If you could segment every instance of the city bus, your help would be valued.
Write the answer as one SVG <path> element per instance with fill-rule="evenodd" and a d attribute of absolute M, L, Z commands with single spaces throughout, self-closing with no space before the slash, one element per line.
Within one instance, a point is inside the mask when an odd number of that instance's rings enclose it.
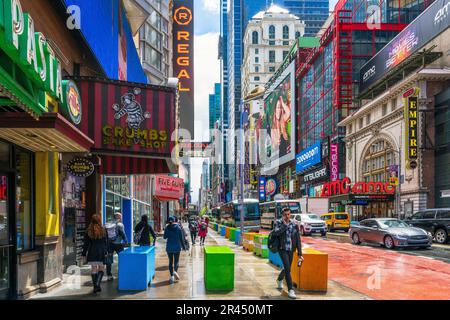
<path fill-rule="evenodd" d="M 259 231 L 260 225 L 260 220 L 259 201 L 255 199 L 244 199 L 244 229 L 247 231 Z M 235 200 L 220 206 L 220 223 L 224 225 L 240 228 L 241 225 L 240 220 L 240 214 L 239 201 Z"/>
<path fill-rule="evenodd" d="M 281 210 L 285 207 L 289 207 L 292 214 L 301 214 L 301 208 L 299 200 L 277 200 L 275 201 L 267 202 L 259 204 L 261 216 L 261 223 L 260 221 L 261 228 L 273 230 L 274 221 L 281 218 Z"/>

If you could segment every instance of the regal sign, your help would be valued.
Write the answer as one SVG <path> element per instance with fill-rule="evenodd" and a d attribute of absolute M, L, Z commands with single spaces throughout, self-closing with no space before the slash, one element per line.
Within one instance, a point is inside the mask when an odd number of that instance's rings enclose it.
<path fill-rule="evenodd" d="M 352 185 L 350 178 L 346 177 L 341 180 L 338 180 L 326 183 L 322 188 L 321 197 L 328 197 L 337 195 L 350 194 L 378 194 L 376 193 L 385 194 L 394 194 L 396 190 L 395 186 L 392 185 L 388 182 L 357 182 Z"/>
<path fill-rule="evenodd" d="M 178 86 L 180 97 L 180 114 L 181 128 L 190 131 L 192 138 L 194 135 L 194 41 L 193 43 L 194 33 L 193 6 L 193 0 L 173 0 L 173 48 L 174 52 L 173 57 L 173 73 L 179 80 Z"/>

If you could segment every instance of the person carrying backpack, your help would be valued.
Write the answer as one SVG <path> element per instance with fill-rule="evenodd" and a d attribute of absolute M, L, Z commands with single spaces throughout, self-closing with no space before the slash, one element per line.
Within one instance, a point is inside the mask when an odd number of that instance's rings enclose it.
<path fill-rule="evenodd" d="M 203 217 L 198 226 L 198 234 L 200 238 L 200 245 L 204 245 L 205 239 L 207 235 L 208 227 L 208 226 L 205 221 L 205 218 L 204 220 Z"/>
<path fill-rule="evenodd" d="M 297 298 L 294 289 L 293 291 L 293 286 L 291 274 L 291 267 L 293 259 L 293 253 L 297 249 L 299 258 L 297 263 L 300 265 L 303 260 L 301 244 L 300 231 L 297 223 L 296 223 L 290 219 L 291 213 L 290 208 L 286 207 L 282 209 L 282 219 L 276 221 L 273 231 L 269 234 L 269 249 L 273 252 L 278 251 L 283 264 L 283 269 L 277 279 L 278 289 L 283 290 L 283 279 L 286 279 L 288 290 L 288 296 L 293 299 Z"/>
<path fill-rule="evenodd" d="M 175 221 L 174 217 L 170 216 L 168 219 L 168 224 L 165 229 L 163 238 L 167 240 L 166 246 L 166 250 L 169 260 L 170 283 L 174 283 L 176 279 L 178 281 L 180 277 L 177 272 L 178 271 L 179 259 L 181 250 L 187 250 L 181 228 Z"/>
<path fill-rule="evenodd" d="M 192 245 L 195 245 L 196 241 L 197 234 L 198 230 L 198 224 L 196 220 L 194 219 L 192 219 L 189 223 L 189 229 L 191 237 Z"/>
<path fill-rule="evenodd" d="M 151 226 L 148 222 L 148 217 L 147 215 L 143 215 L 140 222 L 135 226 L 134 231 L 135 232 L 133 242 L 141 246 L 150 246 L 150 235 L 152 236 L 153 240 L 153 246 L 155 246 L 156 240 L 156 234 Z"/>
<path fill-rule="evenodd" d="M 114 253 L 120 254 L 119 253 L 124 250 L 124 246 L 128 244 L 128 240 L 126 235 L 124 231 L 124 226 L 122 222 L 122 213 L 118 212 L 114 214 L 115 221 L 113 223 L 109 223 L 105 224 L 105 226 L 108 236 L 109 240 L 108 251 L 108 257 L 106 262 L 107 280 L 110 281 L 114 280 L 112 273 L 112 265 L 114 261 Z"/>

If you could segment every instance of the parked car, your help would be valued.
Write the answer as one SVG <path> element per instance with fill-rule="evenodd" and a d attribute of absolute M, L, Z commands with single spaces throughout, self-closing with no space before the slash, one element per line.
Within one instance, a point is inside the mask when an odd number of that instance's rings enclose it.
<path fill-rule="evenodd" d="M 424 229 L 432 234 L 434 239 L 438 243 L 443 244 L 449 241 L 450 226 L 450 208 L 440 208 L 436 209 L 428 209 L 420 211 L 409 217 L 406 220 L 407 223 L 413 226 Z"/>
<path fill-rule="evenodd" d="M 322 213 L 321 218 L 327 225 L 328 231 L 341 230 L 348 232 L 348 231 L 350 227 L 350 217 L 348 213 L 346 212 L 328 212 L 330 213 L 323 214 Z"/>
<path fill-rule="evenodd" d="M 299 222 L 301 234 L 304 236 L 309 235 L 316 233 L 320 233 L 323 236 L 325 236 L 327 232 L 327 226 L 325 222 L 321 220 L 320 219 L 318 215 L 314 214 L 296 214 L 294 219 L 295 219 Z"/>
<path fill-rule="evenodd" d="M 352 225 L 349 231 L 349 235 L 352 240 L 353 244 L 357 245 L 363 242 L 368 243 L 375 243 L 383 245 L 389 249 L 393 249 L 396 247 L 418 247 L 427 248 L 432 245 L 432 235 L 421 228 L 412 227 L 403 221 L 398 219 L 388 218 L 378 218 L 374 219 L 368 219 L 361 221 L 359 225 Z"/>

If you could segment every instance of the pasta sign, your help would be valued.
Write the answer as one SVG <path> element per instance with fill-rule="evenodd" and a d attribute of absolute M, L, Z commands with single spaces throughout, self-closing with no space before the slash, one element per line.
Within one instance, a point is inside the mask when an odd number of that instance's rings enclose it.
<path fill-rule="evenodd" d="M 173 62 L 174 73 L 179 80 L 178 87 L 180 95 L 180 114 L 181 128 L 190 131 L 192 138 L 194 135 L 194 80 L 193 55 L 194 51 L 193 42 L 194 29 L 193 10 L 193 0 L 175 0 L 174 3 L 173 27 L 174 31 L 173 44 L 174 51 Z"/>

